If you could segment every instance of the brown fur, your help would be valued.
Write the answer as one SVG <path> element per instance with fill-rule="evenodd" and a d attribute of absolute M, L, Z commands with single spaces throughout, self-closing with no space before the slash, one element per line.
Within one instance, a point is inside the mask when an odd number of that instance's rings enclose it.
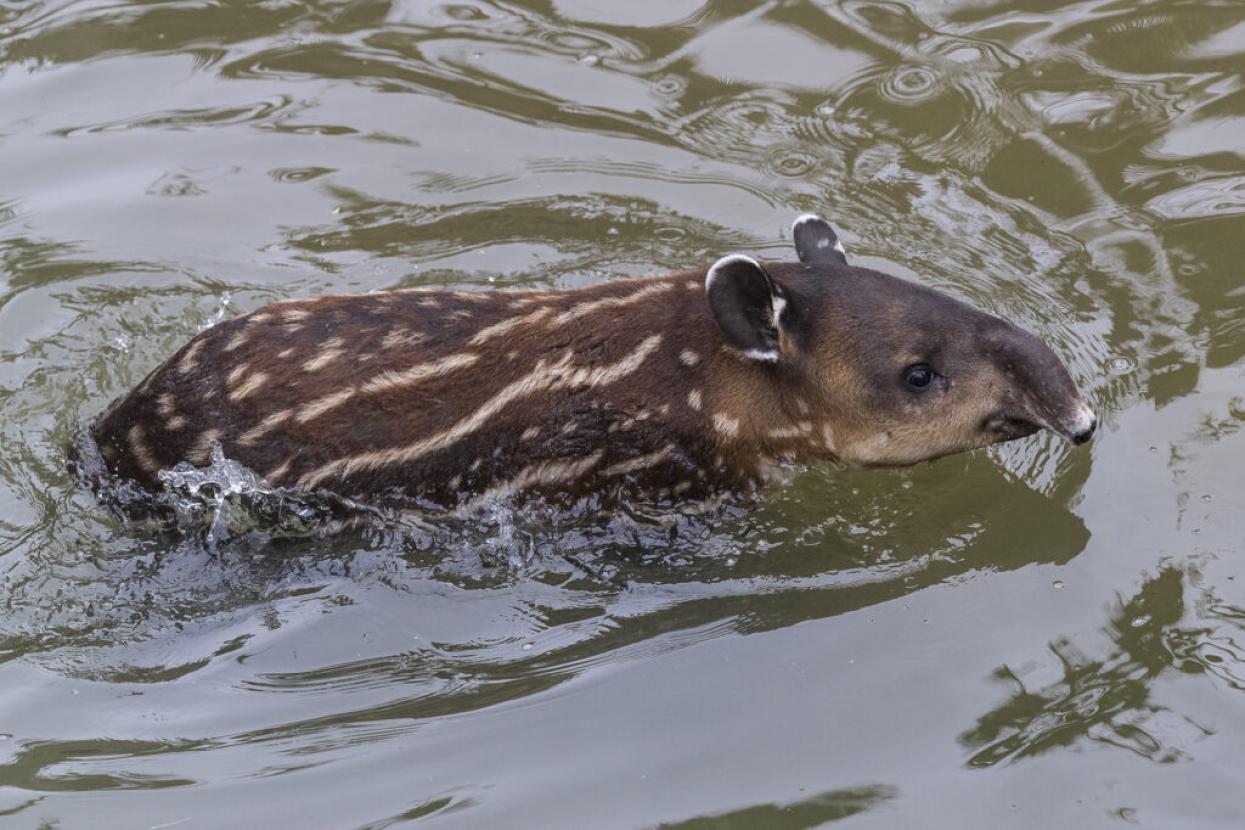
<path fill-rule="evenodd" d="M 539 490 L 584 493 L 614 486 L 661 496 L 694 496 L 760 481 L 778 460 L 840 459 L 865 464 L 904 464 L 1029 433 L 1080 402 L 1062 364 L 1032 335 L 928 289 L 865 269 L 823 264 L 767 264 L 765 268 L 790 301 L 775 325 L 781 360 L 752 360 L 727 343 L 705 297 L 703 270 L 556 292 L 397 291 L 276 303 L 201 333 L 104 414 L 92 431 L 112 472 L 155 488 L 158 471 L 184 461 L 203 466 L 212 441 L 277 486 L 329 489 L 349 496 L 414 496 L 447 505 L 495 491 Z M 937 358 L 955 366 L 946 389 L 919 397 L 901 386 L 904 366 Z"/>
<path fill-rule="evenodd" d="M 564 486 L 559 467 L 601 452 L 592 472 L 573 483 L 583 490 L 597 486 L 604 470 L 673 447 L 655 467 L 622 473 L 668 489 L 703 490 L 707 477 L 743 479 L 756 474 L 756 462 L 706 426 L 713 412 L 737 413 L 750 432 L 764 407 L 747 378 L 760 373 L 716 344 L 696 273 L 639 281 L 618 281 L 579 291 L 554 293 L 496 292 L 485 294 L 409 291 L 280 303 L 214 327 L 194 339 L 102 418 L 93 432 L 114 472 L 154 488 L 157 470 L 183 461 L 206 464 L 210 437 L 219 439 L 226 453 L 278 484 L 320 486 L 357 496 L 400 491 L 450 504 L 458 493 L 478 493 L 527 472 L 532 482 Z M 411 445 L 447 429 L 538 370 L 547 370 L 527 393 L 520 389 L 476 429 L 406 462 L 358 469 L 346 475 L 314 475 L 333 462 Z M 593 386 L 589 377 L 576 384 L 575 372 L 616 366 L 639 353 L 643 359 L 615 381 Z M 702 360 L 690 367 L 678 357 L 684 348 L 696 351 Z M 702 410 L 688 406 L 688 391 L 703 389 Z M 435 364 L 449 358 L 448 366 L 438 375 Z M 651 293 L 631 301 L 640 288 Z"/>

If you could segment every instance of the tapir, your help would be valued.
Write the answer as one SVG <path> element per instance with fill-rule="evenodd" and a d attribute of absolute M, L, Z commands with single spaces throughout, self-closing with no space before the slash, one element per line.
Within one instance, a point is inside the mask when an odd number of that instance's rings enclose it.
<path fill-rule="evenodd" d="M 1090 439 L 1098 423 L 1057 354 L 1030 332 L 915 282 L 851 264 L 833 228 L 817 216 L 803 215 L 792 225 L 796 262 L 762 262 L 734 253 L 700 269 L 563 290 L 397 290 L 276 302 L 202 331 L 97 419 L 91 430 L 110 472 L 157 490 L 160 471 L 183 462 L 204 466 L 214 443 L 276 487 L 330 492 L 365 499 L 413 498 L 451 506 L 520 492 L 583 494 L 607 490 L 675 500 L 761 484 L 785 463 L 832 461 L 865 466 L 907 465 L 1049 430 L 1078 445 Z"/>

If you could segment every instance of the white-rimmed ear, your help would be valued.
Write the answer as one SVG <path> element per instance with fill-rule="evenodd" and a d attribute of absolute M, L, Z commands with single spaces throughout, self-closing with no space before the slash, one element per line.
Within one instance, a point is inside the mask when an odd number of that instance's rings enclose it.
<path fill-rule="evenodd" d="M 709 270 L 706 277 L 705 289 L 710 308 L 728 343 L 749 359 L 776 363 L 780 358 L 779 331 L 788 301 L 783 291 L 754 259 L 740 255 L 730 255 L 718 260 Z"/>
<path fill-rule="evenodd" d="M 794 221 L 792 228 L 792 235 L 799 261 L 806 264 L 829 263 L 846 264 L 847 260 L 844 248 L 831 226 L 824 220 L 813 214 L 803 214 Z"/>

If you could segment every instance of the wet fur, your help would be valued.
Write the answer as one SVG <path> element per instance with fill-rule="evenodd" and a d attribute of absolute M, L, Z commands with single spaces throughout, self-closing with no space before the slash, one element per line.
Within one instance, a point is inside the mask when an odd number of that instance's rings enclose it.
<path fill-rule="evenodd" d="M 213 442 L 276 485 L 363 497 L 401 496 L 452 505 L 493 494 L 537 490 L 576 493 L 617 490 L 667 497 L 693 497 L 761 482 L 780 460 L 837 459 L 864 464 L 904 464 L 1023 435 L 1064 416 L 1080 400 L 1062 365 L 1037 337 L 922 286 L 849 265 L 827 224 L 805 262 L 758 264 L 744 257 L 728 258 L 709 269 L 552 292 L 395 291 L 277 303 L 204 331 L 101 417 L 92 432 L 111 471 L 155 489 L 158 471 L 184 461 L 203 466 Z M 899 377 L 905 364 L 941 361 L 946 387 L 914 396 Z"/>
<path fill-rule="evenodd" d="M 782 409 L 758 390 L 770 381 L 766 369 L 742 361 L 721 344 L 703 298 L 703 271 L 651 279 L 619 281 L 577 291 L 550 293 L 502 292 L 474 294 L 432 291 L 386 292 L 273 305 L 203 332 L 102 418 L 93 433 L 114 472 L 156 488 L 155 472 L 183 460 L 204 465 L 211 440 L 219 440 L 227 454 L 279 485 L 321 486 L 353 495 L 404 493 L 450 504 L 462 493 L 479 493 L 521 477 L 563 490 L 571 471 L 561 467 L 598 455 L 590 470 L 574 477 L 577 489 L 592 490 L 614 477 L 667 492 L 705 491 L 707 482 L 739 484 L 760 474 L 757 454 L 739 451 L 744 443 L 724 440 L 712 426 L 713 413 L 731 413 L 745 430 L 784 420 Z M 459 440 L 402 463 L 365 466 L 344 475 L 315 476 L 328 465 L 379 450 L 405 447 L 442 432 L 542 367 L 552 373 Z M 385 390 L 362 391 L 368 381 L 455 356 L 472 355 L 475 362 Z M 574 384 L 574 372 L 630 365 L 639 355 L 638 368 L 605 385 Z M 361 389 L 349 401 L 301 421 L 314 404 L 350 388 Z M 668 449 L 668 457 L 650 466 L 607 475 L 605 471 Z M 509 319 L 522 322 L 473 346 L 471 339 Z M 290 415 L 259 436 L 248 436 L 269 417 L 289 410 Z M 557 317 L 593 304 L 598 307 L 556 326 Z M 630 300 L 639 290 L 652 292 L 639 300 Z M 699 390 L 699 407 L 688 401 Z"/>

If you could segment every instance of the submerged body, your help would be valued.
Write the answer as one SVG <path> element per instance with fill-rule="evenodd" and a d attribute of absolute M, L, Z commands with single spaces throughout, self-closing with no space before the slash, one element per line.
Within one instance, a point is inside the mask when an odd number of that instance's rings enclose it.
<path fill-rule="evenodd" d="M 1080 443 L 1095 426 L 1061 363 L 1038 339 L 1013 326 L 924 287 L 848 264 L 829 226 L 809 216 L 795 225 L 800 263 L 760 265 L 744 257 L 727 257 L 708 269 L 563 291 L 487 293 L 409 290 L 281 302 L 213 327 L 195 338 L 101 417 L 92 431 L 110 471 L 155 489 L 159 471 L 183 461 L 204 466 L 213 442 L 276 486 L 325 490 L 356 497 L 402 496 L 449 505 L 498 493 L 533 490 L 581 493 L 617 487 L 661 497 L 693 496 L 762 480 L 777 461 L 829 459 L 876 465 L 906 464 L 1051 428 Z"/>

